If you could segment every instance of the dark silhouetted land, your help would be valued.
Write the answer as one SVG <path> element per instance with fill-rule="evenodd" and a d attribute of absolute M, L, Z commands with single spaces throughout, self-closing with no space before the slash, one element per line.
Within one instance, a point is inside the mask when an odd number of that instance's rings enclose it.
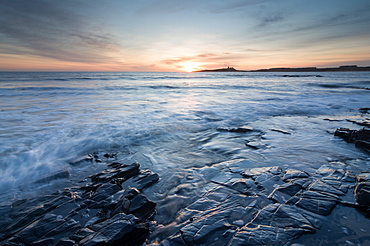
<path fill-rule="evenodd" d="M 196 71 L 197 72 L 357 72 L 370 71 L 370 66 L 364 67 L 360 67 L 356 65 L 346 65 L 344 66 L 337 67 L 323 68 L 312 67 L 292 68 L 284 68 L 286 67 L 278 68 L 261 69 L 257 70 L 238 70 L 232 67 L 223 68 L 219 69 L 204 70 Z"/>

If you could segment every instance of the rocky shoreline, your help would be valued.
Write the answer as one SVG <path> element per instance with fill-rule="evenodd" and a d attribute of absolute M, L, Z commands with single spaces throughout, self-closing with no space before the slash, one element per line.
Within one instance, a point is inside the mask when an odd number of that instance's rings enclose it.
<path fill-rule="evenodd" d="M 3 217 L 0 223 L 1 230 L 0 245 L 100 245 L 104 244 L 111 245 L 140 245 L 144 243 L 149 233 L 151 219 L 155 213 L 156 204 L 148 200 L 140 191 L 158 181 L 159 176 L 148 170 L 140 170 L 139 162 L 128 165 L 115 162 L 108 165 L 112 168 L 90 176 L 91 181 L 79 187 L 71 187 L 46 196 L 17 201 L 8 206 L 1 206 L 0 211 Z"/>
<path fill-rule="evenodd" d="M 292 240 L 308 233 L 314 233 L 322 228 L 327 217 L 337 205 L 354 208 L 370 218 L 370 172 L 353 173 L 344 162 L 330 161 L 312 172 L 278 166 L 258 167 L 252 161 L 239 159 L 219 163 L 198 169 L 200 174 L 206 174 L 209 181 L 203 189 L 202 195 L 176 212 L 174 220 L 170 223 L 162 225 L 155 222 L 156 203 L 148 199 L 142 191 L 154 185 L 161 177 L 149 170 L 141 170 L 139 162 L 128 165 L 113 161 L 107 163 L 108 169 L 90 176 L 88 181 L 82 181 L 80 186 L 67 188 L 49 195 L 16 201 L 9 205 L 0 206 L 2 217 L 0 221 L 0 245 L 159 245 L 291 245 Z M 339 128 L 333 134 L 366 151 L 370 151 L 370 130 L 363 120 L 357 123 L 365 128 L 358 130 Z M 237 128 L 221 128 L 216 130 L 221 132 L 246 133 L 253 131 L 248 125 Z M 80 162 L 89 161 L 94 157 L 98 163 L 103 161 L 97 157 L 89 156 L 81 158 Z M 270 129 L 283 134 L 291 134 L 278 129 Z M 78 161 L 70 165 L 78 165 Z"/>

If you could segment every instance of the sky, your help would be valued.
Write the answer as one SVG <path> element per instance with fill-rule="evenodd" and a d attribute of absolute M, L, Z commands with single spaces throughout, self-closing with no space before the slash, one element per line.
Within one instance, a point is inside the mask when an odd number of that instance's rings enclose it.
<path fill-rule="evenodd" d="M 240 70 L 248 70 L 278 67 L 330 67 L 344 65 L 370 66 L 370 0 L 364 0 L 190 0 L 27 0 L 0 0 L 0 71 L 188 71 L 219 68 L 230 66 Z"/>

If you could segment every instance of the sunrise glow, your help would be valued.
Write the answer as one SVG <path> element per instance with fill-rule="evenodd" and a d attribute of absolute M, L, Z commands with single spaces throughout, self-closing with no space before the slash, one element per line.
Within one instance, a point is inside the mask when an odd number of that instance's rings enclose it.
<path fill-rule="evenodd" d="M 188 72 L 193 72 L 201 69 L 198 67 L 202 64 L 198 62 L 186 62 L 181 64 L 180 63 L 181 69 L 182 70 Z"/>
<path fill-rule="evenodd" d="M 83 0 L 67 4 L 63 2 L 42 0 L 36 1 L 19 0 L 15 1 L 0 1 L 0 71 L 74 71 L 191 72 L 198 70 L 222 68 L 232 64 L 237 70 L 250 70 L 275 67 L 329 67 L 355 64 L 361 66 L 370 66 L 370 19 L 368 15 L 370 8 L 370 0 L 336 1 L 335 8 L 330 1 L 305 1 L 299 8 L 294 1 L 255 1 L 251 0 L 209 1 L 173 1 L 159 0 L 155 2 L 148 0 L 130 2 L 129 7 L 125 1 L 110 1 L 106 2 Z"/>

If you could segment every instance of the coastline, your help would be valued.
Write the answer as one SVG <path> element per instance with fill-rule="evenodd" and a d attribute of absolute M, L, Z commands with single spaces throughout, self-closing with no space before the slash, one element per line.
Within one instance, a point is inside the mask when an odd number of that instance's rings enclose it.
<path fill-rule="evenodd" d="M 28 112 L 31 119 L 42 123 L 49 120 L 49 114 L 43 117 L 45 111 L 53 113 L 62 112 L 74 117 L 60 122 L 61 130 L 72 128 L 71 141 L 62 142 L 55 138 L 45 142 L 45 154 L 38 159 L 59 165 L 51 149 L 60 148 L 66 162 L 60 172 L 37 178 L 24 184 L 18 180 L 19 191 L 0 204 L 0 212 L 6 216 L 0 221 L 0 245 L 99 245 L 103 244 L 160 245 L 235 245 L 297 244 L 314 245 L 319 239 L 322 244 L 344 244 L 348 241 L 356 245 L 367 245 L 370 241 L 367 230 L 370 226 L 370 221 L 366 216 L 366 199 L 368 178 L 366 172 L 370 164 L 369 152 L 365 150 L 368 140 L 363 139 L 363 127 L 369 127 L 369 74 L 341 73 L 321 76 L 317 73 L 297 74 L 213 74 L 143 74 L 136 74 L 136 84 L 122 73 L 101 75 L 95 74 L 64 74 L 44 74 L 44 79 L 30 77 L 36 81 L 31 88 L 29 81 L 12 93 L 13 88 L 4 90 L 3 97 L 10 95 L 14 98 L 35 98 L 44 110 L 35 116 L 34 107 L 3 111 L 4 119 L 14 120 L 15 112 Z M 59 103 L 62 99 L 84 109 L 97 105 L 93 114 L 77 111 L 75 107 L 66 109 L 67 104 Z M 40 145 L 40 141 L 59 134 L 54 127 L 31 146 Z M 54 182 L 61 185 L 50 193 L 45 189 Z M 16 135 L 15 139 L 35 139 L 30 130 L 24 138 Z M 38 192 L 43 196 L 27 196 L 26 192 Z M 26 121 L 22 129 L 36 126 Z M 86 143 L 100 141 L 84 149 Z M 95 128 L 85 133 L 82 128 Z M 132 128 L 127 124 L 120 122 L 132 122 Z M 285 79 L 286 76 L 303 78 Z M 23 158 L 19 163 L 28 164 Z M 143 97 L 150 100 L 144 104 Z M 4 83 L 4 87 L 10 86 L 9 82 Z M 14 166 L 17 175 L 19 167 Z M 99 119 L 99 125 L 93 119 Z"/>
<path fill-rule="evenodd" d="M 261 69 L 255 70 L 238 70 L 232 67 L 216 69 L 205 70 L 195 71 L 193 72 L 369 72 L 370 70 L 370 66 L 364 67 L 359 67 L 356 65 L 348 65 L 344 66 L 337 67 L 321 68 L 313 67 L 291 68 L 284 68 L 286 67 L 278 68 Z"/>
<path fill-rule="evenodd" d="M 160 201 L 152 201 L 150 197 L 161 177 L 149 170 L 141 170 L 139 162 L 128 165 L 116 161 L 114 153 L 89 154 L 89 157 L 71 164 L 86 166 L 105 163 L 109 169 L 99 172 L 80 182 L 81 187 L 68 187 L 49 195 L 16 201 L 8 206 L 1 206 L 0 211 L 6 216 L 6 220 L 1 221 L 2 234 L 0 243 L 6 245 L 106 245 L 124 244 L 129 245 L 151 245 L 159 243 L 163 245 L 210 245 L 217 240 L 225 245 L 277 245 L 298 242 L 306 243 L 302 236 L 314 237 L 315 233 L 321 233 L 322 228 L 335 226 L 327 221 L 335 209 L 347 211 L 346 216 L 352 216 L 357 210 L 369 217 L 369 192 L 370 172 L 354 173 L 344 161 L 330 160 L 317 169 L 305 170 L 284 167 L 283 165 L 261 166 L 247 159 L 235 159 L 193 169 L 204 175 L 208 183 L 198 191 L 201 195 L 177 211 L 174 222 L 162 225 L 156 216 L 161 210 Z M 367 127 L 360 130 L 353 130 L 338 128 L 333 135 L 345 140 L 351 149 L 351 142 L 364 151 L 370 151 L 369 144 L 370 139 L 369 122 L 367 117 L 361 117 L 356 120 L 351 119 L 351 124 Z M 259 130 L 249 126 L 243 126 L 236 128 L 223 128 L 215 129 L 222 134 L 234 134 L 241 137 L 246 134 L 261 134 Z M 277 128 L 269 128 L 270 133 L 285 138 L 294 137 L 296 131 L 288 131 Z M 257 150 L 264 149 L 264 145 L 248 142 L 246 146 Z M 184 183 L 181 195 L 185 195 L 191 183 Z M 339 118 L 323 118 L 325 122 L 337 122 Z M 367 114 L 369 109 L 359 109 Z M 344 118 L 340 121 L 349 121 Z"/>

